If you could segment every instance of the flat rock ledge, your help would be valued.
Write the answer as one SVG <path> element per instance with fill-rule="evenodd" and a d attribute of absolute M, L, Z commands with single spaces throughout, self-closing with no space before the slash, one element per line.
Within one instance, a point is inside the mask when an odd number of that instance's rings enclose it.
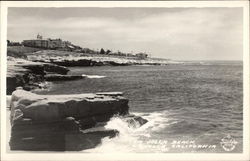
<path fill-rule="evenodd" d="M 76 80 L 81 79 L 86 77 L 79 75 L 68 75 L 54 74 L 46 74 L 44 77 L 45 80 L 48 81 L 65 81 Z"/>
<path fill-rule="evenodd" d="M 66 74 L 69 72 L 69 69 L 65 67 L 50 63 L 33 62 L 27 60 L 10 57 L 8 57 L 7 66 L 8 64 L 7 70 L 8 68 L 7 75 L 7 94 L 11 94 L 16 88 L 17 87 L 21 86 L 22 87 L 26 90 L 32 90 L 38 88 L 42 88 L 39 84 L 45 81 L 64 81 L 75 80 L 84 78 L 83 76 L 69 75 Z"/>
<path fill-rule="evenodd" d="M 115 114 L 125 118 L 128 123 L 141 126 L 148 121 L 140 117 L 129 114 L 128 100 L 121 95 L 123 94 L 119 92 L 115 92 L 92 94 L 60 95 L 39 95 L 26 91 L 19 87 L 17 90 L 13 92 L 9 102 L 11 112 L 10 116 L 11 128 L 11 137 L 9 143 L 11 150 L 49 151 L 79 151 L 95 147 L 101 143 L 101 139 L 105 137 L 111 138 L 120 134 L 116 129 L 105 129 L 105 125 Z M 98 126 L 102 126 L 101 130 L 87 130 Z"/>

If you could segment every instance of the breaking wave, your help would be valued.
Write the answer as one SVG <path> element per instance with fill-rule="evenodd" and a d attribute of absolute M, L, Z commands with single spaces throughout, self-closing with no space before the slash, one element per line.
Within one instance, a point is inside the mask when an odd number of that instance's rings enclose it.
<path fill-rule="evenodd" d="M 44 91 L 50 91 L 52 87 L 52 84 L 54 83 L 45 81 L 38 84 L 38 86 L 40 88 L 38 88 L 31 90 L 35 92 Z"/>
<path fill-rule="evenodd" d="M 88 75 L 82 74 L 83 77 L 86 77 L 92 79 L 97 78 L 95 79 L 101 78 L 105 78 L 107 76 L 94 75 Z"/>
<path fill-rule="evenodd" d="M 163 148 L 161 144 L 157 144 L 153 145 L 148 143 L 155 141 L 157 139 L 153 137 L 153 133 L 160 131 L 165 128 L 168 124 L 168 120 L 166 116 L 166 112 L 160 113 L 155 113 L 157 112 L 153 113 L 132 113 L 138 116 L 140 116 L 148 120 L 148 122 L 140 127 L 139 128 L 140 125 L 131 125 L 123 119 L 121 117 L 115 116 L 109 121 L 105 127 L 107 129 L 115 129 L 119 131 L 119 135 L 113 138 L 109 138 L 107 137 L 102 139 L 102 143 L 100 145 L 93 149 L 85 150 L 85 152 L 93 152 L 104 153 L 115 152 L 119 153 L 134 152 L 163 152 L 167 150 Z"/>

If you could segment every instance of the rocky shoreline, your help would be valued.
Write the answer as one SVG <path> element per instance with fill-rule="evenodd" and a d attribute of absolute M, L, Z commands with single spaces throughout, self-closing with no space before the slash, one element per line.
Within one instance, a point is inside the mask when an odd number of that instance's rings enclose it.
<path fill-rule="evenodd" d="M 146 119 L 129 113 L 129 108 L 128 104 L 129 100 L 123 97 L 121 92 L 92 93 L 65 95 L 39 95 L 32 93 L 32 90 L 44 88 L 40 85 L 45 82 L 62 81 L 69 81 L 87 78 L 87 75 L 68 75 L 69 70 L 67 67 L 80 66 L 84 67 L 97 66 L 116 66 L 139 65 L 166 65 L 170 62 L 166 60 L 140 59 L 119 57 L 113 57 L 97 55 L 92 55 L 70 52 L 51 50 L 45 50 L 27 54 L 23 53 L 24 57 L 18 57 L 8 56 L 7 67 L 7 95 L 11 95 L 8 100 L 10 112 L 10 126 L 11 131 L 9 144 L 11 150 L 48 151 L 81 151 L 87 149 L 94 148 L 99 145 L 104 137 L 117 137 L 120 132 L 116 129 L 106 129 L 105 126 L 112 117 L 118 117 L 127 123 L 130 128 L 137 128 L 148 122 Z"/>
<path fill-rule="evenodd" d="M 73 80 L 86 78 L 84 76 L 68 75 L 69 69 L 65 67 L 50 63 L 34 62 L 23 59 L 18 58 L 8 57 L 7 66 L 7 94 L 10 95 L 16 88 L 21 86 L 22 87 L 26 90 L 31 90 L 39 88 L 42 88 L 40 84 L 41 83 L 45 81 L 56 81 Z"/>
<path fill-rule="evenodd" d="M 38 51 L 31 54 L 27 55 L 27 59 L 31 61 L 38 62 L 51 63 L 62 66 L 69 67 L 80 66 L 84 67 L 91 66 L 118 66 L 139 65 L 167 65 L 170 63 L 174 63 L 169 60 L 165 59 L 159 59 L 147 58 L 143 59 L 131 57 L 119 56 L 113 56 L 97 54 L 87 54 L 72 52 L 61 51 L 51 50 L 41 50 L 43 51 Z"/>
<path fill-rule="evenodd" d="M 162 59 L 153 59 L 149 58 L 145 59 L 132 58 L 128 57 L 119 57 L 103 55 L 98 54 L 94 55 L 74 52 L 53 50 L 41 50 L 36 52 L 28 53 L 21 53 L 22 58 L 19 58 L 18 55 L 13 57 L 13 54 L 8 57 L 7 66 L 8 64 L 7 81 L 7 94 L 11 94 L 15 89 L 15 88 L 20 86 L 27 90 L 32 90 L 37 88 L 41 88 L 40 83 L 47 81 L 60 81 L 75 80 L 85 78 L 87 77 L 85 76 L 66 75 L 69 71 L 68 67 L 72 67 L 79 66 L 83 67 L 100 66 L 117 66 L 140 65 L 167 65 L 170 63 L 179 63 L 177 62 L 171 62 L 170 60 Z"/>
<path fill-rule="evenodd" d="M 124 95 L 120 92 L 97 93 L 70 95 L 38 95 L 31 92 L 28 92 L 38 88 L 42 88 L 40 84 L 46 81 L 62 81 L 82 79 L 88 76 L 71 75 L 67 75 L 69 71 L 67 67 L 59 65 L 55 63 L 47 62 L 36 62 L 25 59 L 16 58 L 12 57 L 8 57 L 7 70 L 7 95 L 11 95 L 7 101 L 9 102 L 11 130 L 9 145 L 11 150 L 47 151 L 81 151 L 87 149 L 94 148 L 99 145 L 104 137 L 108 137 L 110 138 L 118 136 L 120 132 L 115 129 L 106 129 L 105 126 L 110 119 L 115 116 L 120 118 L 127 122 L 129 127 L 137 128 L 148 122 L 147 120 L 129 113 L 128 100 L 121 95 Z"/>
<path fill-rule="evenodd" d="M 51 151 L 79 151 L 95 147 L 101 143 L 101 139 L 105 137 L 111 138 L 120 134 L 116 129 L 106 129 L 105 126 L 108 121 L 115 115 L 127 121 L 129 126 L 136 127 L 141 126 L 147 122 L 147 120 L 137 116 L 129 114 L 128 100 L 122 96 L 122 93 L 118 92 L 81 94 L 71 95 L 39 95 L 26 91 L 19 87 L 17 90 L 13 92 L 9 103 L 9 107 L 11 111 L 10 117 L 11 127 L 11 135 L 9 144 L 11 150 Z"/>

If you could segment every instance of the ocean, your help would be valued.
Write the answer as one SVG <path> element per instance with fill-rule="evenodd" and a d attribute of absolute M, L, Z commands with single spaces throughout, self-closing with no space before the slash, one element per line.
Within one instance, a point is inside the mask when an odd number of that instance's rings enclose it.
<path fill-rule="evenodd" d="M 140 116 L 150 121 L 139 128 L 131 127 L 121 118 L 115 116 L 107 123 L 106 128 L 116 129 L 120 131 L 120 136 L 110 139 L 105 137 L 99 146 L 93 149 L 85 150 L 82 152 L 137 152 L 141 153 L 146 152 L 161 152 L 165 153 L 180 152 L 222 153 L 229 152 L 237 153 L 242 152 L 243 147 L 243 67 L 242 62 L 219 62 L 189 62 L 182 64 L 172 64 L 164 66 L 111 66 L 89 67 L 72 67 L 69 74 L 84 75 L 88 78 L 72 81 L 63 81 L 53 82 L 52 86 L 47 90 L 36 92 L 43 94 L 72 94 L 98 92 L 108 92 L 119 91 L 123 92 L 125 97 L 129 99 L 130 112 Z M 223 142 L 224 137 L 230 138 L 233 143 L 232 148 L 228 148 Z"/>

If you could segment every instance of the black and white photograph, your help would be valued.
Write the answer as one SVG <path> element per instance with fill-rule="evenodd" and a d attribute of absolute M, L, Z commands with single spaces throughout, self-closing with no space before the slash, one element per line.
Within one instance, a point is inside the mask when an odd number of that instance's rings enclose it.
<path fill-rule="evenodd" d="M 79 154 L 124 154 L 123 158 L 117 160 L 126 159 L 126 154 L 161 154 L 165 155 L 172 154 L 177 158 L 183 154 L 197 155 L 202 154 L 230 155 L 234 154 L 245 160 L 249 159 L 249 119 L 249 46 L 249 18 L 248 3 L 241 1 L 237 3 L 225 2 L 211 3 L 199 5 L 186 1 L 183 5 L 164 2 L 125 2 L 121 3 L 109 2 L 83 2 L 78 6 L 73 3 L 57 3 L 19 2 L 5 3 L 2 12 L 6 12 L 2 18 L 1 29 L 1 114 L 1 126 L 1 146 L 6 156 L 16 155 L 9 160 L 18 160 L 19 155 L 25 160 L 31 159 L 28 154 Z"/>

